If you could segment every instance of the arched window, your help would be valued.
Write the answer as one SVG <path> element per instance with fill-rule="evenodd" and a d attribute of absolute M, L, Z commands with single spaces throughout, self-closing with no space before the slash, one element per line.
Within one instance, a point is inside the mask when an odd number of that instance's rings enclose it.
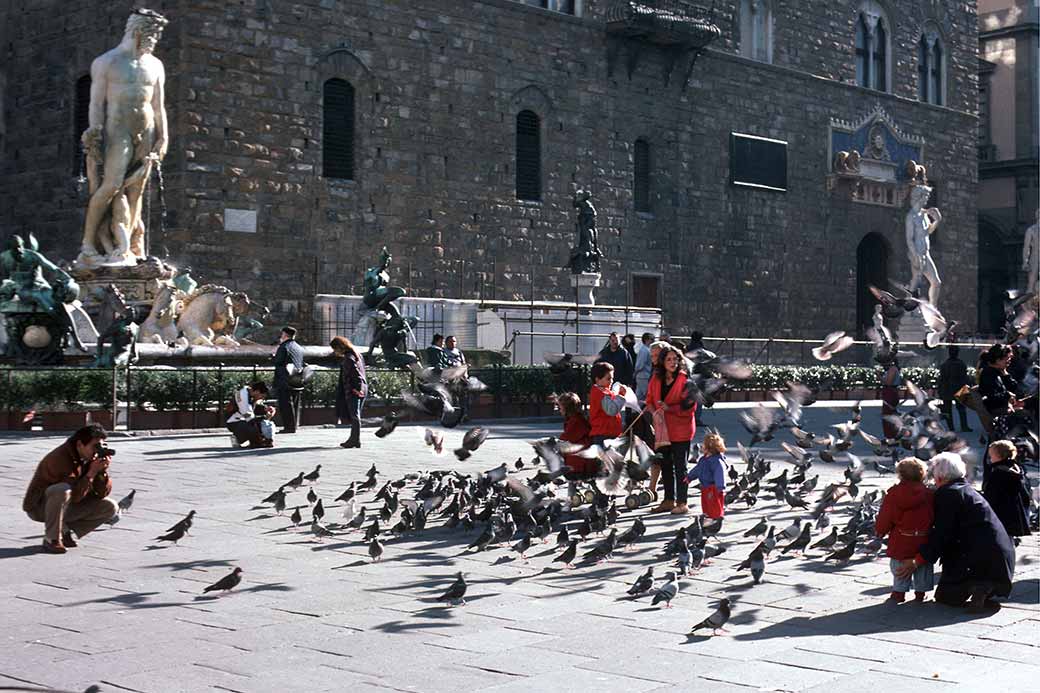
<path fill-rule="evenodd" d="M 74 175 L 79 175 L 85 173 L 85 157 L 81 139 L 83 132 L 89 128 L 89 110 L 90 94 L 92 81 L 89 75 L 81 76 L 76 82 L 75 87 L 73 110 L 73 145 L 72 150 L 74 154 Z"/>
<path fill-rule="evenodd" d="M 746 57 L 765 62 L 772 62 L 772 10 L 770 0 L 741 0 L 741 54 Z"/>
<path fill-rule="evenodd" d="M 889 25 L 882 9 L 876 0 L 863 0 L 857 17 L 855 45 L 856 57 L 856 82 L 861 86 L 881 91 L 888 91 L 889 47 Z"/>
<path fill-rule="evenodd" d="M 353 86 L 343 79 L 333 78 L 326 81 L 323 86 L 323 112 L 322 133 L 323 177 L 353 180 L 355 164 L 354 148 L 355 94 Z"/>
<path fill-rule="evenodd" d="M 650 145 L 645 139 L 636 139 L 634 146 L 634 160 L 633 193 L 634 208 L 638 212 L 651 212 L 650 192 L 651 188 L 650 173 L 651 164 L 650 159 Z"/>
<path fill-rule="evenodd" d="M 530 109 L 519 112 L 516 118 L 516 143 L 515 152 L 516 198 L 522 200 L 541 200 L 541 158 L 540 135 L 540 117 Z"/>
<path fill-rule="evenodd" d="M 936 32 L 929 31 L 922 34 L 918 43 L 918 69 L 919 97 L 921 101 L 940 105 L 944 103 L 943 94 L 944 53 L 940 38 Z"/>

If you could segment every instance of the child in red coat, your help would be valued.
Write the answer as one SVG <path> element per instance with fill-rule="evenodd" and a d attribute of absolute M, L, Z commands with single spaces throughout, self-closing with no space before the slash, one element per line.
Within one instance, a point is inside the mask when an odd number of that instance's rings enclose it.
<path fill-rule="evenodd" d="M 564 430 L 559 439 L 566 442 L 586 447 L 590 444 L 590 425 L 584 414 L 581 402 L 576 394 L 569 392 L 564 392 L 557 397 L 557 407 L 564 418 Z M 566 476 L 571 477 L 584 477 L 594 474 L 597 470 L 597 461 L 593 459 L 587 459 L 572 453 L 564 455 L 564 462 L 571 470 Z"/>
<path fill-rule="evenodd" d="M 903 560 L 914 558 L 922 545 L 926 543 L 933 520 L 933 493 L 923 483 L 926 472 L 925 463 L 917 458 L 905 458 L 898 463 L 896 469 L 900 482 L 886 493 L 875 524 L 878 537 L 889 536 L 887 553 L 893 575 L 893 590 L 888 601 L 899 603 L 904 601 L 906 593 L 912 585 L 915 591 L 916 601 L 923 602 L 926 592 L 934 588 L 934 577 L 932 564 L 926 563 L 917 568 L 911 576 L 901 578 L 896 575 L 897 568 L 901 566 Z"/>
<path fill-rule="evenodd" d="M 621 412 L 624 406 L 626 388 L 622 385 L 616 394 L 612 390 L 614 368 L 610 363 L 600 361 L 594 364 L 591 371 L 591 376 L 594 383 L 589 394 L 589 421 L 591 428 L 590 434 L 593 443 L 600 444 L 605 440 L 619 437 L 623 432 Z"/>

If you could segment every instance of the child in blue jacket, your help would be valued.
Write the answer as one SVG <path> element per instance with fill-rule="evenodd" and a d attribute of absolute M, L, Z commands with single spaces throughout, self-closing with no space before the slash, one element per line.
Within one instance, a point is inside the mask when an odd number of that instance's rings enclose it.
<path fill-rule="evenodd" d="M 686 481 L 699 480 L 702 511 L 704 515 L 714 519 L 722 518 L 724 514 L 725 472 L 726 464 L 725 451 L 726 447 L 724 439 L 718 433 L 710 433 L 705 437 L 702 447 L 704 452 L 687 475 Z"/>

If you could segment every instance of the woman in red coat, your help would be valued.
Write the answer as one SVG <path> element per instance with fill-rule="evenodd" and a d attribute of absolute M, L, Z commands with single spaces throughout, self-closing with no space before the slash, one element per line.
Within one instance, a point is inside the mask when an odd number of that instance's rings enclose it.
<path fill-rule="evenodd" d="M 681 483 L 687 475 L 687 464 L 691 443 L 696 431 L 695 421 L 696 401 L 688 397 L 686 391 L 687 377 L 682 354 L 674 347 L 669 345 L 662 348 L 653 377 L 649 383 L 646 400 L 646 408 L 651 415 L 658 410 L 663 411 L 663 418 L 670 444 L 659 449 L 665 458 L 661 464 L 661 476 L 664 486 L 664 500 L 652 512 L 670 512 L 674 514 L 687 514 L 687 484 Z"/>

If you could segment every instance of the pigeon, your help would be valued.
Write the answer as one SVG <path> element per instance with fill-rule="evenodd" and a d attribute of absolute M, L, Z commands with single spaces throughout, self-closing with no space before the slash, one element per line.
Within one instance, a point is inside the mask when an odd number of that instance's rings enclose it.
<path fill-rule="evenodd" d="M 286 482 L 285 486 L 288 486 L 294 489 L 296 489 L 303 484 L 304 474 L 302 471 L 297 476 L 287 482 Z"/>
<path fill-rule="evenodd" d="M 766 536 L 762 541 L 761 544 L 765 553 L 771 553 L 776 546 L 775 527 L 771 526 Z"/>
<path fill-rule="evenodd" d="M 344 506 L 342 513 L 343 521 L 349 523 L 355 516 L 357 512 L 357 499 L 351 498 Z"/>
<path fill-rule="evenodd" d="M 531 546 L 531 534 L 525 534 L 518 542 L 511 547 L 513 551 L 518 553 L 522 559 L 526 560 L 526 552 Z"/>
<path fill-rule="evenodd" d="M 781 553 L 786 554 L 790 551 L 797 551 L 802 554 L 811 541 L 811 523 L 806 522 L 797 538 L 782 549 Z"/>
<path fill-rule="evenodd" d="M 311 483 L 316 483 L 320 476 L 321 465 L 319 463 L 314 470 L 310 473 L 302 477 L 307 481 Z"/>
<path fill-rule="evenodd" d="M 480 552 L 486 550 L 487 546 L 492 543 L 495 537 L 495 531 L 492 523 L 489 523 L 481 534 L 467 548 L 467 550 L 475 548 Z"/>
<path fill-rule="evenodd" d="M 629 529 L 619 536 L 617 542 L 619 546 L 624 546 L 632 543 L 636 541 L 644 535 L 646 531 L 646 527 L 642 519 L 637 517 Z"/>
<path fill-rule="evenodd" d="M 434 454 L 439 455 L 443 454 L 444 444 L 444 436 L 440 433 L 428 428 L 425 429 L 424 438 L 425 444 L 433 450 Z"/>
<path fill-rule="evenodd" d="M 176 545 L 178 541 L 184 537 L 186 533 L 186 529 L 183 527 L 177 527 L 162 536 L 156 537 L 155 541 L 168 541 L 172 542 Z"/>
<path fill-rule="evenodd" d="M 918 299 L 918 303 L 925 325 L 928 329 L 924 342 L 925 347 L 929 349 L 935 349 L 954 332 L 958 323 L 954 321 L 947 322 L 946 318 L 939 312 L 937 308 L 927 301 Z"/>
<path fill-rule="evenodd" d="M 366 507 L 362 506 L 360 511 L 348 523 L 348 527 L 352 529 L 359 529 L 364 523 L 367 517 L 367 511 Z"/>
<path fill-rule="evenodd" d="M 768 521 L 763 517 L 758 523 L 743 534 L 744 537 L 760 536 L 766 532 L 769 526 Z"/>
<path fill-rule="evenodd" d="M 131 508 L 135 499 L 136 489 L 132 489 L 125 497 L 118 501 L 118 509 L 120 513 L 127 513 Z"/>
<path fill-rule="evenodd" d="M 322 499 L 319 498 L 314 506 L 312 510 L 312 515 L 320 520 L 324 518 L 325 512 L 323 505 Z"/>
<path fill-rule="evenodd" d="M 395 430 L 399 422 L 399 415 L 395 412 L 391 411 L 383 418 L 379 427 L 375 433 L 376 437 L 380 438 L 384 438 Z"/>
<path fill-rule="evenodd" d="M 294 510 L 290 517 L 290 521 L 293 523 L 294 527 L 298 527 L 302 521 L 302 515 L 300 511 L 303 506 L 295 506 Z"/>
<path fill-rule="evenodd" d="M 344 501 L 349 501 L 355 497 L 356 493 L 356 482 L 352 482 L 348 488 L 341 494 L 336 498 L 335 497 L 335 502 Z"/>
<path fill-rule="evenodd" d="M 690 634 L 693 635 L 699 630 L 705 628 L 713 628 L 713 635 L 717 634 L 729 620 L 731 613 L 731 601 L 727 598 L 722 598 L 716 611 L 691 629 Z"/>
<path fill-rule="evenodd" d="M 838 531 L 837 527 L 832 527 L 830 534 L 809 546 L 810 549 L 822 548 L 823 549 L 829 549 L 837 543 L 838 535 Z"/>
<path fill-rule="evenodd" d="M 461 605 L 465 605 L 464 597 L 468 586 L 464 578 L 464 574 L 460 570 L 455 581 L 438 599 L 438 601 L 445 601 L 453 604 L 457 603 Z"/>
<path fill-rule="evenodd" d="M 808 503 L 802 499 L 792 494 L 785 489 L 783 493 L 784 498 L 788 505 L 793 509 L 802 509 L 808 507 Z"/>
<path fill-rule="evenodd" d="M 242 568 L 235 567 L 232 572 L 220 580 L 204 589 L 202 593 L 207 593 L 213 591 L 220 591 L 227 592 L 237 586 L 241 581 Z"/>
<path fill-rule="evenodd" d="M 654 586 L 653 566 L 649 566 L 644 574 L 640 575 L 626 593 L 629 595 L 635 597 L 646 593 L 652 590 Z"/>
<path fill-rule="evenodd" d="M 267 497 L 261 501 L 261 504 L 272 504 L 277 502 L 279 498 L 284 499 L 286 494 L 284 488 L 283 484 L 279 489 L 271 494 Z"/>
<path fill-rule="evenodd" d="M 841 548 L 828 555 L 825 559 L 825 563 L 827 561 L 834 560 L 840 562 L 847 562 L 853 555 L 855 548 L 856 542 L 852 541 Z"/>
<path fill-rule="evenodd" d="M 499 466 L 484 473 L 484 478 L 492 484 L 503 481 L 508 476 L 508 472 L 505 462 Z"/>
<path fill-rule="evenodd" d="M 374 462 L 366 473 L 366 476 L 370 479 L 374 479 L 378 475 L 378 471 Z"/>
<path fill-rule="evenodd" d="M 484 442 L 487 439 L 488 433 L 487 429 L 476 427 L 466 432 L 464 436 L 462 446 L 454 451 L 455 456 L 461 461 L 468 459 Z"/>
<path fill-rule="evenodd" d="M 561 546 L 565 544 L 569 543 L 570 539 L 569 532 L 567 527 L 563 527 L 560 531 L 557 536 L 557 546 Z"/>
<path fill-rule="evenodd" d="M 369 542 L 378 537 L 381 530 L 378 518 L 367 528 L 362 541 Z"/>
<path fill-rule="evenodd" d="M 274 509 L 279 516 L 285 510 L 286 506 L 286 497 L 284 493 L 274 500 Z"/>
<path fill-rule="evenodd" d="M 308 491 L 306 498 L 309 504 L 313 504 L 318 501 L 318 497 L 313 488 Z"/>
<path fill-rule="evenodd" d="M 828 361 L 836 354 L 849 348 L 854 344 L 854 340 L 843 331 L 839 331 L 831 333 L 826 337 L 821 345 L 812 349 L 812 353 L 815 358 L 820 361 Z"/>
<path fill-rule="evenodd" d="M 166 530 L 167 533 L 173 532 L 179 529 L 183 529 L 184 533 L 188 535 L 189 531 L 192 526 L 194 517 L 196 514 L 196 510 L 191 510 L 188 514 L 174 525 Z"/>
<path fill-rule="evenodd" d="M 799 520 L 795 519 L 790 526 L 786 527 L 782 532 L 782 538 L 786 537 L 787 539 L 792 540 L 798 537 L 802 530 L 802 526 Z"/>
<path fill-rule="evenodd" d="M 614 551 L 617 546 L 617 528 L 612 528 L 608 536 L 591 550 L 585 553 L 583 557 L 586 559 L 591 559 L 599 561 L 606 560 L 612 557 Z"/>
<path fill-rule="evenodd" d="M 652 605 L 656 605 L 662 602 L 666 602 L 666 608 L 670 608 L 672 600 L 677 596 L 679 589 L 676 573 L 671 571 L 665 575 L 666 582 L 656 590 L 654 597 L 652 601 Z"/>
<path fill-rule="evenodd" d="M 319 540 L 324 537 L 334 535 L 331 531 L 321 523 L 317 517 L 313 517 L 311 525 L 311 531 Z"/>
<path fill-rule="evenodd" d="M 573 568 L 572 564 L 576 556 L 577 552 L 578 539 L 571 539 L 567 548 L 558 556 L 551 561 L 564 563 L 566 568 Z"/>
<path fill-rule="evenodd" d="M 379 561 L 384 551 L 383 545 L 379 541 L 377 537 L 371 540 L 368 549 L 369 556 L 372 558 L 373 562 Z"/>

